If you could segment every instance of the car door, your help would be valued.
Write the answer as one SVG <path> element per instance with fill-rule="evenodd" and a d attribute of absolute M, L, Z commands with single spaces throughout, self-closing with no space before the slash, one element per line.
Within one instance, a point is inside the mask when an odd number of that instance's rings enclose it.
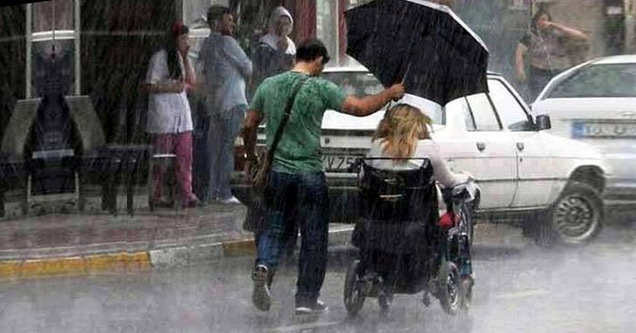
<path fill-rule="evenodd" d="M 450 138 L 446 138 L 442 144 L 442 153 L 445 153 L 450 166 L 455 171 L 463 170 L 472 173 L 481 189 L 480 208 L 487 209 L 508 208 L 513 200 L 516 187 L 516 156 L 513 144 L 509 137 L 509 132 L 503 131 L 495 112 L 492 103 L 487 95 L 482 93 L 462 98 L 448 105 L 446 109 L 455 107 L 455 114 L 459 113 L 458 122 L 463 122 L 456 133 Z"/>
<path fill-rule="evenodd" d="M 489 84 L 490 96 L 504 128 L 509 134 L 517 156 L 517 171 L 518 183 L 516 193 L 511 206 L 516 208 L 525 207 L 531 207 L 547 205 L 550 197 L 550 190 L 554 180 L 555 171 L 552 165 L 552 160 L 550 154 L 549 144 L 542 133 L 536 131 L 533 123 L 522 100 L 508 84 L 501 79 L 490 79 Z"/>

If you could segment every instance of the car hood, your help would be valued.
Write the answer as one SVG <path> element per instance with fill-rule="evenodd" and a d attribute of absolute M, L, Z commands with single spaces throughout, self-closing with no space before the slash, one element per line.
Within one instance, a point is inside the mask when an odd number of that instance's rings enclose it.
<path fill-rule="evenodd" d="M 542 114 L 548 114 L 554 119 L 605 119 L 636 120 L 636 98 L 551 98 L 535 102 L 532 106 L 532 111 L 535 115 Z"/>

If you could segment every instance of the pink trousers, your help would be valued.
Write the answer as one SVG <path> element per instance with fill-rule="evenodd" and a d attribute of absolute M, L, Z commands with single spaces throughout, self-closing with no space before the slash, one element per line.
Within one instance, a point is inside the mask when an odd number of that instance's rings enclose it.
<path fill-rule="evenodd" d="M 175 177 L 180 189 L 180 199 L 185 202 L 196 200 L 196 196 L 192 192 L 192 132 L 188 132 L 171 134 L 156 134 L 154 138 L 155 148 L 155 154 L 176 154 L 175 167 Z M 163 188 L 166 168 L 165 163 L 156 163 L 153 169 L 153 200 L 164 200 Z"/>

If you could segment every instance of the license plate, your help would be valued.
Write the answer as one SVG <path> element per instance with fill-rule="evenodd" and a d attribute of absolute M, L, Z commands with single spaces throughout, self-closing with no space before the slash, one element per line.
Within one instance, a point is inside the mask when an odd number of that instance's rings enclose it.
<path fill-rule="evenodd" d="M 578 122 L 574 122 L 572 128 L 572 138 L 579 138 L 590 137 L 595 138 L 636 138 L 636 123 L 608 123 Z"/>
<path fill-rule="evenodd" d="M 354 163 L 357 157 L 349 155 L 323 155 L 322 158 L 323 166 L 326 171 L 337 171 L 342 172 L 346 171 L 349 166 Z"/>

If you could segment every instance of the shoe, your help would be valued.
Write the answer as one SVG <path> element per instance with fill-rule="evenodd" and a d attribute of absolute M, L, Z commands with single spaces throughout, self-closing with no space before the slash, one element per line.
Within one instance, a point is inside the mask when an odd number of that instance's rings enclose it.
<path fill-rule="evenodd" d="M 200 203 L 198 199 L 191 199 L 193 200 L 189 200 L 183 203 L 183 207 L 188 208 L 194 208 L 198 206 L 199 206 Z"/>
<path fill-rule="evenodd" d="M 320 300 L 316 300 L 314 304 L 306 305 L 308 304 L 297 304 L 295 311 L 296 315 L 306 315 L 318 313 L 321 313 L 327 310 L 328 310 L 328 308 L 325 304 L 325 303 Z"/>
<path fill-rule="evenodd" d="M 160 199 L 153 199 L 153 203 L 155 207 L 162 208 L 172 208 L 174 207 L 174 203 L 171 201 L 167 199 L 163 198 L 158 198 Z"/>
<path fill-rule="evenodd" d="M 254 270 L 252 277 L 253 282 L 254 286 L 253 290 L 252 301 L 256 308 L 262 311 L 268 311 L 271 306 L 271 297 L 268 284 L 269 272 L 267 267 L 263 265 L 257 265 Z"/>
<path fill-rule="evenodd" d="M 241 203 L 236 197 L 232 196 L 228 197 L 230 198 L 224 199 L 220 199 L 219 201 L 223 204 L 239 204 Z"/>

